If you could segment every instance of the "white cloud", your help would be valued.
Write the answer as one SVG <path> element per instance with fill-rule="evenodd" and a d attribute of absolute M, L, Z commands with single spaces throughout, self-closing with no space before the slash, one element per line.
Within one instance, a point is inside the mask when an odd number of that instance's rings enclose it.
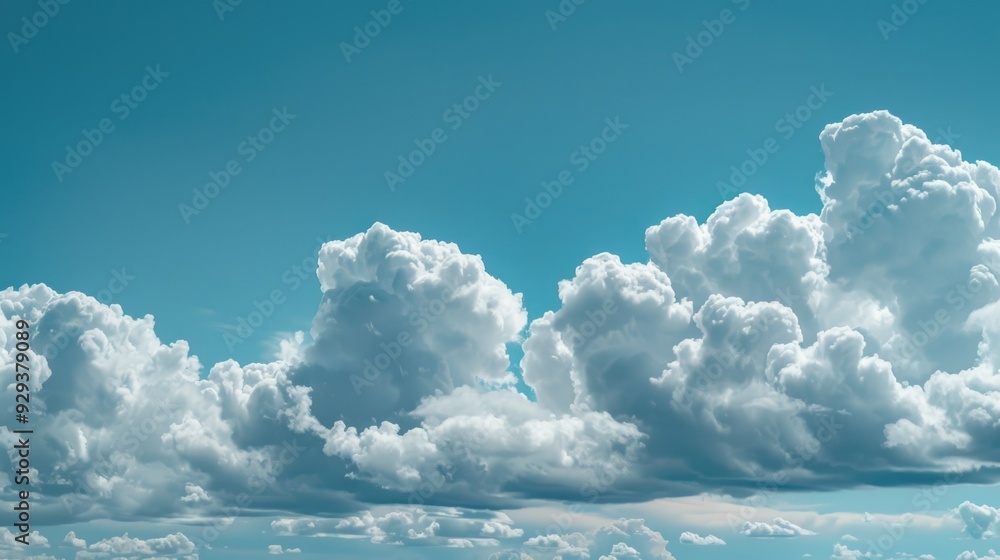
<path fill-rule="evenodd" d="M 957 556 L 956 560 L 1000 560 L 1000 556 L 993 549 L 989 549 L 987 553 L 982 556 L 977 555 L 977 553 L 973 551 L 964 551 Z"/>
<path fill-rule="evenodd" d="M 184 341 L 163 344 L 150 317 L 135 318 L 80 293 L 60 294 L 41 284 L 0 292 L 0 374 L 13 378 L 14 316 L 31 321 L 38 357 L 30 384 L 39 404 L 32 422 L 55 443 L 32 450 L 38 477 L 51 483 L 33 506 L 51 522 L 181 516 L 208 519 L 241 494 L 252 496 L 248 509 L 361 519 L 382 504 L 426 505 L 427 510 L 364 525 L 360 534 L 388 541 L 438 539 L 453 547 L 477 544 L 468 534 L 440 534 L 430 507 L 463 505 L 489 509 L 530 505 L 528 496 L 557 500 L 635 500 L 638 487 L 645 499 L 719 492 L 739 497 L 760 491 L 761 480 L 779 489 L 894 484 L 997 480 L 994 445 L 1000 420 L 1000 313 L 999 170 L 984 162 L 972 162 L 883 111 L 830 124 L 819 138 L 827 163 L 818 185 L 823 210 L 803 216 L 773 208 L 763 197 L 745 194 L 722 204 L 702 223 L 690 216 L 671 216 L 645 231 L 648 262 L 628 263 L 606 252 L 587 259 L 559 287 L 560 307 L 528 323 L 521 297 L 487 272 L 482 257 L 376 223 L 367 232 L 322 246 L 317 273 L 323 292 L 309 336 L 289 338 L 279 360 L 262 364 L 217 363 L 205 372 Z M 522 369 L 537 403 L 515 391 L 506 345 L 523 342 Z M 784 525 L 751 522 L 744 532 L 757 535 L 807 534 Z M 994 530 L 970 503 L 964 515 L 970 536 Z M 611 556 L 618 540 L 591 552 Z M 2 427 L 0 440 L 10 446 L 15 436 Z M 570 551 L 580 543 L 559 534 Z M 474 538 L 503 540 L 499 533 Z"/>
<path fill-rule="evenodd" d="M 641 557 L 638 551 L 624 543 L 618 543 L 614 545 L 613 544 L 610 555 L 602 555 L 598 560 L 622 560 L 630 558 L 635 559 L 640 559 Z"/>
<path fill-rule="evenodd" d="M 745 498 L 707 494 L 696 496 L 658 499 L 638 504 L 620 505 L 621 511 L 646 518 L 648 522 L 659 525 L 680 526 L 692 525 L 716 532 L 738 532 L 746 521 L 781 518 L 821 534 L 841 534 L 866 530 L 864 519 L 856 511 L 817 511 L 780 507 L 784 502 L 783 496 L 775 493 L 758 495 Z M 910 530 L 929 532 L 955 532 L 961 530 L 962 525 L 957 516 L 943 515 L 935 510 L 926 513 L 871 514 L 871 521 L 881 526 L 904 525 Z M 924 491 L 920 491 L 917 496 L 922 497 Z M 523 523 L 523 518 L 519 515 L 518 520 Z"/>
<path fill-rule="evenodd" d="M 22 550 L 25 546 L 22 542 L 15 540 L 22 533 L 15 533 L 5 527 L 0 527 L 0 550 Z M 42 535 L 36 530 L 27 534 L 27 540 L 31 547 L 37 546 L 47 548 L 50 546 L 47 538 Z"/>
<path fill-rule="evenodd" d="M 665 549 L 668 543 L 660 533 L 649 528 L 642 519 L 626 519 L 622 518 L 608 525 L 583 533 L 578 532 L 561 535 L 556 534 L 540 535 L 528 539 L 524 544 L 534 557 L 546 557 L 553 554 L 566 560 L 590 558 L 598 554 L 600 558 L 644 558 L 660 560 L 674 560 L 674 556 Z"/>
<path fill-rule="evenodd" d="M 698 480 L 726 479 L 736 493 L 742 478 L 750 488 L 760 479 L 780 478 L 785 485 L 885 483 L 878 473 L 892 463 L 897 483 L 929 483 L 954 470 L 992 464 L 984 444 L 992 435 L 997 387 L 988 340 L 997 327 L 986 307 L 1000 296 L 997 277 L 1000 248 L 990 240 L 1000 233 L 995 207 L 1000 171 L 986 163 L 965 163 L 956 151 L 931 144 L 922 132 L 883 112 L 851 117 L 826 129 L 821 138 L 829 172 L 819 181 L 824 210 L 818 217 L 771 209 L 761 196 L 743 195 L 721 205 L 702 225 L 687 215 L 668 218 L 645 234 L 651 263 L 667 275 L 639 272 L 644 265 L 618 265 L 613 255 L 591 258 L 561 290 L 563 308 L 532 323 L 524 363 L 526 380 L 542 395 L 551 384 L 564 389 L 552 406 L 584 403 L 620 418 L 630 417 L 647 436 L 649 484 L 666 493 L 689 493 L 683 474 Z M 638 294 L 652 295 L 639 312 L 623 306 L 608 328 L 615 339 L 599 336 L 571 347 L 563 339 L 559 315 L 603 301 L 628 301 Z M 940 238 L 937 232 L 965 227 L 955 237 Z M 695 310 L 689 325 L 682 318 L 685 305 Z M 532 368 L 553 374 L 536 382 Z M 670 465 L 670 473 L 655 470 L 655 461 Z M 907 250 L 896 250 L 902 238 Z"/>
<path fill-rule="evenodd" d="M 72 547 L 77 548 L 81 548 L 85 549 L 87 545 L 86 541 L 77 537 L 74 531 L 69 531 L 64 539 L 64 542 Z"/>
<path fill-rule="evenodd" d="M 43 470 L 35 475 L 50 482 L 47 489 L 34 504 L 51 521 L 127 516 L 163 516 L 184 507 L 185 486 L 195 480 L 241 480 L 266 468 L 269 452 L 264 449 L 241 449 L 231 440 L 232 428 L 220 415 L 219 407 L 198 378 L 199 362 L 188 354 L 186 342 L 163 345 L 154 333 L 152 316 L 136 319 L 124 315 L 119 305 L 107 306 L 76 292 L 61 295 L 40 284 L 2 293 L 5 319 L 0 319 L 0 344 L 13 345 L 13 315 L 27 319 L 32 326 L 36 356 L 30 384 L 39 406 L 34 408 L 33 423 L 51 437 L 52 444 L 32 449 L 33 466 Z M 13 353 L 0 356 L 0 370 L 14 378 Z M 4 428 L 0 438 L 12 446 L 18 439 Z M 14 386 L 6 387 L 12 401 Z"/>
<path fill-rule="evenodd" d="M 956 512 L 964 524 L 964 531 L 970 536 L 975 539 L 979 539 L 988 538 L 996 534 L 997 523 L 1000 521 L 1000 510 L 987 505 L 977 505 L 965 500 L 956 510 Z"/>
<path fill-rule="evenodd" d="M 700 545 L 704 546 L 711 545 L 724 545 L 727 543 L 720 538 L 710 534 L 706 536 L 702 536 L 692 532 L 682 532 L 679 538 L 679 542 L 683 544 Z"/>
<path fill-rule="evenodd" d="M 358 515 L 339 519 L 329 518 L 280 518 L 272 521 L 271 527 L 276 534 L 286 536 L 310 536 L 352 538 L 365 538 L 376 544 L 427 546 L 431 545 L 468 547 L 479 546 L 496 546 L 503 540 L 517 539 L 523 535 L 523 530 L 512 526 L 512 519 L 500 512 L 482 512 L 452 508 L 406 508 L 375 513 L 366 510 Z"/>
<path fill-rule="evenodd" d="M 199 486 L 192 484 L 186 484 L 185 489 L 186 495 L 180 498 L 182 502 L 194 502 L 209 501 L 210 499 L 204 489 Z"/>
<path fill-rule="evenodd" d="M 815 535 L 815 533 L 779 517 L 774 519 L 773 524 L 769 524 L 764 522 L 754 522 L 748 521 L 744 523 L 740 533 L 748 537 L 791 537 Z"/>
<path fill-rule="evenodd" d="M 178 532 L 164 537 L 145 539 L 129 537 L 127 532 L 120 537 L 115 536 L 90 544 L 87 548 L 76 553 L 76 560 L 95 559 L 108 559 L 112 558 L 133 560 L 159 558 L 178 558 L 184 560 L 197 560 L 194 543 L 183 534 Z"/>
<path fill-rule="evenodd" d="M 463 494 L 477 493 L 484 501 L 507 485 L 517 484 L 526 472 L 533 473 L 531 482 L 578 487 L 602 468 L 625 464 L 643 436 L 633 425 L 600 411 L 555 414 L 512 390 L 506 344 L 516 341 L 526 321 L 520 298 L 486 272 L 480 257 L 462 254 L 455 245 L 424 240 L 415 234 L 396 232 L 379 223 L 364 234 L 326 244 L 320 254 L 318 275 L 326 294 L 311 331 L 315 344 L 303 352 L 304 363 L 289 370 L 285 412 L 292 430 L 317 435 L 323 442 L 322 453 L 345 460 L 349 477 L 413 495 L 429 480 L 447 479 L 434 493 L 441 498 L 453 490 L 450 480 L 461 481 Z"/>
<path fill-rule="evenodd" d="M 877 558 L 881 558 L 882 554 L 873 554 L 870 552 L 866 552 L 862 553 L 860 550 L 854 550 L 845 545 L 837 542 L 833 547 L 833 552 L 830 557 L 830 560 L 871 560 Z"/>
<path fill-rule="evenodd" d="M 298 548 L 284 548 L 280 545 L 269 545 L 268 550 L 269 554 L 273 555 L 292 554 L 299 553 L 302 551 Z"/>

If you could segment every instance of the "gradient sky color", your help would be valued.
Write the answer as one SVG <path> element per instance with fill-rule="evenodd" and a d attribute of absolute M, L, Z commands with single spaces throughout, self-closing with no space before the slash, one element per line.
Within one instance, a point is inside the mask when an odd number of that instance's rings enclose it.
<path fill-rule="evenodd" d="M 461 2 L 400 0 L 401 10 L 363 47 L 344 49 L 387 1 L 263 3 L 248 0 L 220 11 L 220 1 L 66 3 L 26 43 L 12 38 L 40 8 L 37 0 L 0 4 L 1 58 L 5 87 L 0 89 L 6 133 L 0 141 L 4 218 L 0 226 L 0 287 L 43 282 L 58 292 L 79 291 L 119 305 L 133 318 L 153 314 L 161 341 L 186 340 L 204 368 L 231 357 L 242 363 L 271 360 L 289 333 L 308 331 L 323 293 L 312 269 L 320 243 L 364 233 L 374 222 L 458 245 L 464 253 L 481 255 L 488 272 L 522 295 L 529 321 L 560 307 L 557 288 L 588 257 L 607 250 L 628 262 L 646 262 L 643 232 L 669 215 L 688 214 L 701 221 L 736 192 L 762 193 L 773 207 L 804 214 L 821 210 L 815 177 L 824 170 L 818 133 L 849 115 L 883 109 L 961 151 L 965 160 L 999 162 L 996 61 L 998 4 L 925 0 L 896 27 L 886 27 L 901 1 L 778 2 L 747 0 L 677 3 L 584 1 L 558 21 L 546 12 L 560 9 L 558 1 Z M 644 516 L 664 533 L 678 559 L 827 557 L 839 534 L 789 540 L 728 538 L 727 548 L 677 545 L 678 533 L 690 529 L 655 511 L 658 506 L 594 505 L 605 516 Z M 907 513 L 921 488 L 890 488 L 771 495 L 767 507 L 782 511 Z M 306 558 L 487 558 L 460 550 L 377 547 L 363 540 L 288 539 Z M 267 558 L 266 546 L 287 541 L 270 533 L 270 517 L 248 517 L 199 558 Z M 55 547 L 68 529 L 92 542 L 119 533 L 147 539 L 184 529 L 183 524 L 135 519 L 40 527 Z M 901 550 L 951 559 L 958 550 L 996 548 L 955 533 L 951 535 L 909 533 Z M 513 217 L 563 172 L 573 179 L 559 196 L 519 232 Z M 385 176 L 440 128 L 446 136 L 403 183 L 390 188 Z M 954 496 L 997 504 L 1000 494 L 993 486 L 957 485 L 933 512 L 956 506 Z M 282 295 L 263 324 L 233 344 L 234 328 L 277 290 Z M 195 215 L 183 210 L 233 161 L 240 171 Z M 774 148 L 735 191 L 720 192 L 719 184 L 767 144 Z M 725 11 L 733 17 L 679 70 L 676 57 Z M 55 169 L 88 136 L 95 145 L 69 173 Z M 583 165 L 579 149 L 603 134 L 607 149 Z M 626 124 L 608 141 L 608 121 Z M 882 529 L 873 526 L 860 540 L 879 538 Z"/>

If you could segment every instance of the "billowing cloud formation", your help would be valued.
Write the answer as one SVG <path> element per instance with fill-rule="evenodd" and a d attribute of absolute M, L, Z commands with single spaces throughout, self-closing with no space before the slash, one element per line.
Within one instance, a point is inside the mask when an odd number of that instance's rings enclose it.
<path fill-rule="evenodd" d="M 495 508 L 524 506 L 527 498 L 622 501 L 714 491 L 737 494 L 768 490 L 997 480 L 1000 368 L 1000 226 L 997 215 L 1000 171 L 986 162 L 972 163 L 886 112 L 856 115 L 827 127 L 820 136 L 827 169 L 817 182 L 822 212 L 803 216 L 772 208 L 763 197 L 745 194 L 720 205 L 703 223 L 686 215 L 669 217 L 645 232 L 648 263 L 625 263 L 610 253 L 587 258 L 559 288 L 560 306 L 528 324 L 520 297 L 487 272 L 480 257 L 461 253 L 458 247 L 376 224 L 363 234 L 324 245 L 317 259 L 322 299 L 308 334 L 287 341 L 278 360 L 257 365 L 224 361 L 205 370 L 183 341 L 165 344 L 156 336 L 152 317 L 135 318 L 80 293 L 60 294 L 41 284 L 0 292 L 0 374 L 14 380 L 15 317 L 31 322 L 35 355 L 31 380 L 36 431 L 49 439 L 36 450 L 40 498 L 34 506 L 51 522 L 172 516 L 208 520 L 235 502 L 245 511 L 357 519 L 362 534 L 396 534 L 363 514 L 381 503 L 425 507 L 425 518 L 411 510 L 414 536 L 429 534 L 431 507 Z M 506 346 L 523 342 L 522 375 L 538 399 L 517 392 Z M 550 535 L 552 548 L 575 551 L 587 543 L 571 535 Z M 648 554 L 622 539 L 590 551 L 611 557 L 618 542 Z M 777 524 L 752 524 L 748 533 L 786 532 Z M 0 435 L 10 450 L 14 435 L 3 428 Z"/>
<path fill-rule="evenodd" d="M 713 535 L 702 536 L 696 533 L 690 532 L 682 532 L 679 538 L 679 542 L 682 544 L 686 544 L 706 546 L 713 545 L 726 545 L 725 541 Z"/>
<path fill-rule="evenodd" d="M 527 484 L 582 484 L 608 465 L 624 465 L 643 437 L 633 425 L 597 411 L 556 415 L 514 391 L 505 344 L 515 342 L 526 321 L 519 295 L 515 296 L 498 280 L 487 274 L 479 257 L 461 254 L 455 245 L 422 240 L 414 234 L 396 232 L 378 224 L 366 233 L 342 242 L 330 242 L 321 250 L 318 273 L 325 295 L 311 332 L 314 342 L 282 378 L 283 389 L 275 396 L 284 406 L 271 417 L 285 416 L 291 432 L 314 435 L 322 444 L 323 455 L 341 460 L 345 475 L 383 489 L 403 492 L 408 503 L 443 498 L 453 491 L 482 494 L 481 500 L 521 485 L 525 473 L 533 473 Z"/>
<path fill-rule="evenodd" d="M 198 379 L 199 362 L 189 355 L 185 341 L 163 346 L 154 333 L 152 317 L 137 319 L 124 315 L 119 305 L 108 307 L 80 293 L 58 294 L 43 285 L 5 291 L 0 306 L 5 317 L 0 339 L 11 351 L 14 343 L 14 324 L 10 317 L 24 318 L 31 323 L 37 352 L 31 365 L 32 421 L 46 443 L 32 449 L 33 466 L 43 469 L 33 481 L 44 498 L 38 505 L 51 520 L 161 516 L 193 506 L 194 502 L 184 502 L 189 482 L 237 481 L 265 473 L 270 459 L 266 449 L 240 448 L 233 440 L 233 425 L 222 418 L 216 397 L 210 393 L 211 383 Z M 14 352 L 0 354 L 0 368 L 7 379 L 14 379 Z M 11 446 L 17 439 L 6 429 L 0 436 Z M 14 392 L 13 382 L 6 389 Z"/>
<path fill-rule="evenodd" d="M 513 390 L 506 349 L 525 325 L 520 298 L 485 272 L 480 258 L 461 254 L 454 245 L 432 242 L 376 224 L 368 233 L 324 247 L 318 272 L 326 292 L 312 330 L 312 343 L 288 360 L 242 366 L 232 361 L 215 364 L 204 379 L 185 342 L 163 345 L 154 333 L 152 317 L 135 319 L 80 293 L 59 294 L 41 284 L 2 292 L 0 341 L 9 351 L 15 345 L 13 316 L 31 322 L 37 355 L 30 384 L 37 401 L 33 421 L 53 442 L 37 449 L 41 484 L 39 509 L 51 520 L 155 517 L 167 515 L 211 516 L 235 503 L 245 510 L 282 510 L 300 513 L 359 512 L 364 502 L 429 503 L 436 501 L 517 502 L 516 494 L 546 483 L 577 492 L 606 468 L 625 469 L 641 444 L 642 434 L 631 424 L 599 411 L 555 414 Z M 13 353 L 3 353 L 0 371 L 14 379 Z M 15 437 L 4 429 L 0 436 L 12 445 Z"/>
<path fill-rule="evenodd" d="M 994 477 L 995 452 L 987 445 L 997 418 L 995 358 L 989 342 L 996 327 L 989 311 L 998 297 L 995 203 L 1000 174 L 991 164 L 963 162 L 958 151 L 932 144 L 921 131 L 884 112 L 855 116 L 825 129 L 821 137 L 828 169 L 817 185 L 824 207 L 819 216 L 772 210 L 762 196 L 742 195 L 723 204 L 702 225 L 689 216 L 671 217 L 646 231 L 651 264 L 624 265 L 608 254 L 585 261 L 573 279 L 560 285 L 563 308 L 532 323 L 525 346 L 524 377 L 539 393 L 539 401 L 564 411 L 583 406 L 633 420 L 647 438 L 641 467 L 648 485 L 679 494 L 715 486 L 734 493 L 765 480 L 773 486 L 827 487 L 931 481 L 981 467 L 971 478 Z M 576 332 L 606 300 L 618 308 L 599 335 L 581 339 Z"/>
<path fill-rule="evenodd" d="M 965 500 L 956 510 L 956 512 L 964 524 L 964 531 L 973 538 L 978 539 L 987 538 L 995 534 L 998 521 L 1000 521 L 1000 510 L 987 505 L 977 505 Z"/>

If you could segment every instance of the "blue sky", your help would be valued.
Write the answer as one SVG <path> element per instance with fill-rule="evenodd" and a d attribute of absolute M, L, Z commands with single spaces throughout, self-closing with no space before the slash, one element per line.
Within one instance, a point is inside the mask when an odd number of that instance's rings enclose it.
<path fill-rule="evenodd" d="M 921 406 L 907 389 L 927 385 L 936 368 L 955 375 L 992 363 L 978 343 L 989 338 L 992 291 L 961 311 L 944 303 L 947 287 L 963 283 L 993 237 L 989 171 L 970 171 L 978 161 L 1000 161 L 992 62 L 997 7 L 937 0 L 810 2 L 721 1 L 680 5 L 597 1 L 279 3 L 209 1 L 158 4 L 10 1 L 0 6 L 5 86 L 0 92 L 8 132 L 1 151 L 6 218 L 0 223 L 0 311 L 32 314 L 54 330 L 39 330 L 35 351 L 41 353 L 62 325 L 97 322 L 121 361 L 88 362 L 87 341 L 71 334 L 68 344 L 79 352 L 53 352 L 52 371 L 73 370 L 81 387 L 103 367 L 128 376 L 155 367 L 174 368 L 198 392 L 236 376 L 260 384 L 242 413 L 218 404 L 225 438 L 233 438 L 233 460 L 254 463 L 287 433 L 319 439 L 210 549 L 193 537 L 240 489 L 192 458 L 154 461 L 190 478 L 155 484 L 145 495 L 164 498 L 191 483 L 212 497 L 202 509 L 125 507 L 113 496 L 74 517 L 47 503 L 37 524 L 52 546 L 36 553 L 73 557 L 62 536 L 70 529 L 90 544 L 125 533 L 145 540 L 181 532 L 196 542 L 199 558 L 268 557 L 267 546 L 301 547 L 301 557 L 481 558 L 520 547 L 550 523 L 537 521 L 580 499 L 549 479 L 490 464 L 509 475 L 494 493 L 447 489 L 427 506 L 464 508 L 466 518 L 502 510 L 523 536 L 465 550 L 373 544 L 370 539 L 306 538 L 307 530 L 282 534 L 276 521 L 304 516 L 341 518 L 406 506 L 404 486 L 372 465 L 338 456 L 333 422 L 343 418 L 357 430 L 397 421 L 400 431 L 435 428 L 452 401 L 416 406 L 432 393 L 417 378 L 393 378 L 390 392 L 380 402 L 382 377 L 353 402 L 330 380 L 364 366 L 337 352 L 363 347 L 372 333 L 412 334 L 411 309 L 432 309 L 415 372 L 448 364 L 450 389 L 508 384 L 535 400 L 495 403 L 497 410 L 521 410 L 521 405 L 586 419 L 587 433 L 605 431 L 621 438 L 593 443 L 593 448 L 640 464 L 563 532 L 598 530 L 604 521 L 643 517 L 675 557 L 826 558 L 843 533 L 860 538 L 853 550 L 884 532 L 879 524 L 858 522 L 866 512 L 897 517 L 919 510 L 914 498 L 955 464 L 982 472 L 954 484 L 884 556 L 902 553 L 949 558 L 973 549 L 982 558 L 997 544 L 963 534 L 961 515 L 947 513 L 969 499 L 980 506 L 997 502 L 994 456 L 975 453 L 997 435 L 968 430 L 967 454 L 948 455 L 903 425 L 872 412 L 870 429 L 848 428 L 848 439 L 899 425 L 896 447 L 855 441 L 856 454 L 887 448 L 886 456 L 858 459 L 849 442 L 808 458 L 807 474 L 767 497 L 753 521 L 771 523 L 775 516 L 818 534 L 790 538 L 751 538 L 692 513 L 706 499 L 721 517 L 748 496 L 748 479 L 719 455 L 768 471 L 779 459 L 725 446 L 672 455 L 682 436 L 658 436 L 647 427 L 658 418 L 628 394 L 652 390 L 607 380 L 656 377 L 682 356 L 671 349 L 683 339 L 701 337 L 692 317 L 714 294 L 785 303 L 802 327 L 804 349 L 824 331 L 849 326 L 883 359 L 941 306 L 962 317 L 921 350 L 921 358 L 892 361 L 894 379 L 905 382 L 891 402 L 905 416 L 949 399 L 929 397 Z M 865 181 L 884 144 L 826 127 L 890 133 L 960 150 L 960 159 L 926 148 L 950 168 L 926 172 L 960 184 L 965 172 L 983 193 L 956 187 L 954 199 L 865 228 L 862 244 L 838 245 L 829 233 L 812 257 L 800 257 L 813 222 L 830 228 L 857 226 L 854 206 L 878 181 Z M 681 213 L 703 223 L 713 214 L 759 214 L 760 243 L 725 266 L 677 241 L 683 227 L 646 231 Z M 609 300 L 626 311 L 610 319 L 630 342 L 570 352 L 591 393 L 563 394 L 551 339 Z M 126 317 L 155 316 L 156 346 L 135 342 L 153 335 L 144 326 L 120 346 L 111 333 L 123 333 L 104 304 L 120 305 Z M 87 476 L 75 454 L 53 448 L 51 480 Z M 303 402 L 287 387 L 312 387 L 312 413 L 278 429 L 269 422 Z M 185 357 L 141 360 L 134 353 L 186 340 Z M 728 548 L 677 543 L 682 531 L 716 534 Z M 427 277 L 396 269 L 390 249 L 404 247 Z M 634 287 L 671 293 L 659 318 Z M 985 225 L 964 237 L 952 230 L 977 221 L 955 200 L 972 201 Z M 110 392 L 95 391 L 89 405 L 120 411 Z M 213 366 L 232 358 L 246 371 L 210 377 Z M 791 274 L 793 303 L 767 291 Z M 560 192 L 536 217 L 525 201 Z M 409 157 L 413 173 L 400 183 L 387 178 Z M 458 281 L 463 295 L 456 305 L 439 290 Z M 18 293 L 18 287 L 44 283 L 55 295 Z M 783 397 L 813 402 L 789 379 Z M 744 183 L 723 189 L 738 168 L 752 169 Z M 84 446 L 92 459 L 105 452 L 96 435 Z M 833 171 L 825 205 L 816 178 Z M 722 209 L 739 191 L 763 196 Z M 267 310 L 259 326 L 236 328 L 258 310 Z M 53 424 L 50 437 L 69 440 L 69 425 Z M 648 436 L 637 460 L 621 450 Z M 846 123 L 849 116 L 887 109 L 890 114 Z M 256 408 L 274 384 L 275 410 Z M 341 487 L 311 477 L 356 477 Z M 46 414 L 74 400 L 54 394 Z M 851 410 L 861 399 L 812 409 Z M 98 299 L 66 305 L 69 291 Z M 423 285 L 419 302 L 397 291 Z M 431 248 L 428 240 L 457 243 L 458 250 Z M 247 364 L 264 363 L 269 373 L 247 373 Z M 360 310 L 348 310 L 349 299 L 362 293 Z M 587 260 L 608 252 L 621 262 Z M 900 443 L 929 449 L 930 459 Z M 912 248 L 895 250 L 893 243 L 908 240 Z M 969 381 L 969 387 L 991 387 L 989 381 Z"/>

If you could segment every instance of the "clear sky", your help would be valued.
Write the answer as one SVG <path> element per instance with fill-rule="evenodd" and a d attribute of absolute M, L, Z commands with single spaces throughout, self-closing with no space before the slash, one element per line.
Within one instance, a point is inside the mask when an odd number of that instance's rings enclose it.
<path fill-rule="evenodd" d="M 486 269 L 478 275 L 431 272 L 473 283 L 498 323 L 483 322 L 473 306 L 443 320 L 456 330 L 437 337 L 414 368 L 444 361 L 480 380 L 500 380 L 508 366 L 490 359 L 497 344 L 508 349 L 517 390 L 558 414 L 561 397 L 535 398 L 545 381 L 525 382 L 520 341 L 535 337 L 538 370 L 547 368 L 544 329 L 526 325 L 556 311 L 554 331 L 584 313 L 572 298 L 599 302 L 596 287 L 649 286 L 663 273 L 696 313 L 712 292 L 757 301 L 781 301 L 746 288 L 763 277 L 780 283 L 786 270 L 763 256 L 733 265 L 751 276 L 718 281 L 733 268 L 667 250 L 659 263 L 646 229 L 681 213 L 702 222 L 740 191 L 764 196 L 771 210 L 789 209 L 797 218 L 825 211 L 816 180 L 834 165 L 867 169 L 885 145 L 875 141 L 821 149 L 823 128 L 857 114 L 886 110 L 936 143 L 960 150 L 962 162 L 1000 161 L 995 67 L 999 5 L 925 0 L 610 2 L 597 0 L 262 2 L 228 0 L 151 3 L 17 0 L 0 4 L 3 134 L 0 152 L 4 216 L 0 224 L 0 289 L 43 283 L 56 293 L 82 292 L 137 319 L 151 314 L 161 344 L 184 340 L 200 364 L 183 366 L 205 384 L 217 362 L 280 364 L 279 344 L 304 332 L 289 379 L 320 394 L 349 360 L 322 353 L 378 329 L 388 310 L 339 315 L 346 282 L 392 291 L 415 279 L 395 267 L 385 245 L 402 244 L 429 263 L 446 251 L 397 237 L 401 231 L 457 245 L 451 263 L 479 254 Z M 680 440 L 653 437 L 645 442 L 655 489 L 640 475 L 605 496 L 562 533 L 594 531 L 614 519 L 643 517 L 677 559 L 827 557 L 847 532 L 862 541 L 841 543 L 862 553 L 885 529 L 858 521 L 868 511 L 898 519 L 920 509 L 913 499 L 956 458 L 922 461 L 906 450 L 854 464 L 847 447 L 823 453 L 824 466 L 767 497 L 754 523 L 781 517 L 817 535 L 751 539 L 718 520 L 749 494 L 724 467 L 670 480 L 671 455 L 654 456 Z M 356 456 L 331 468 L 331 478 L 359 472 L 367 487 L 323 485 L 305 506 L 295 490 L 314 482 L 304 464 L 251 507 L 208 549 L 196 521 L 219 511 L 152 510 L 103 501 L 81 516 L 39 513 L 36 527 L 52 546 L 31 552 L 71 558 L 75 552 L 62 538 L 70 529 L 90 544 L 124 534 L 149 540 L 180 532 L 196 541 L 199 558 L 265 558 L 272 543 L 302 549 L 301 558 L 482 558 L 509 549 L 548 559 L 554 550 L 525 547 L 574 497 L 505 463 L 499 469 L 510 476 L 493 495 L 455 490 L 437 506 L 467 508 L 465 518 L 504 510 L 523 535 L 468 549 L 379 545 L 363 539 L 309 538 L 299 526 L 282 533 L 279 520 L 311 516 L 341 518 L 405 506 L 390 475 L 378 475 Z M 975 253 L 975 243 L 899 251 L 892 302 L 912 302 L 906 310 L 872 304 L 884 295 L 865 271 L 890 266 L 891 245 L 864 255 L 823 254 L 842 290 L 816 299 L 849 301 L 861 315 L 882 310 L 895 318 L 877 326 L 848 322 L 843 311 L 795 310 L 808 347 L 821 330 L 844 323 L 888 349 L 894 327 L 909 332 L 941 302 L 908 285 L 921 262 L 940 270 L 947 254 Z M 1000 506 L 1000 491 L 966 482 L 949 488 L 884 556 L 932 554 L 941 559 L 1000 545 L 970 537 L 955 509 L 965 500 Z M 954 373 L 972 364 L 985 319 L 974 339 L 942 338 L 928 344 L 926 362 L 893 363 L 897 378 L 920 386 L 937 367 Z M 649 367 L 656 378 L 671 361 L 675 339 L 649 337 L 612 360 L 607 349 L 574 358 L 577 364 L 593 359 L 609 370 Z M 434 411 L 410 420 L 357 412 L 368 401 L 314 413 L 318 427 L 293 430 L 303 441 L 341 418 L 400 423 L 401 431 L 434 425 Z M 271 428 L 250 424 L 220 429 L 236 439 L 233 463 L 258 460 Z M 238 493 L 215 469 L 187 459 L 191 483 L 220 504 Z M 615 284 L 616 264 L 580 264 L 601 252 L 663 271 Z M 596 403 L 590 405 L 609 414 L 622 438 L 611 449 L 630 441 L 622 424 L 645 414 L 643 405 Z M 61 468 L 51 478 L 84 476 L 86 451 L 46 453 Z M 797 256 L 799 246 L 785 247 L 806 221 L 745 250 Z M 367 233 L 359 242 L 329 249 L 326 278 L 315 272 L 320 244 Z M 683 531 L 721 536 L 727 547 L 678 544 Z M 99 312 L 37 307 L 53 323 Z M 931 216 L 918 223 L 948 240 L 953 222 Z M 631 328 L 668 329 L 674 318 L 643 327 L 648 317 L 635 309 Z M 691 454 L 691 464 L 711 464 L 730 448 Z M 741 465 L 770 470 L 778 459 L 763 452 Z M 415 390 L 393 402 L 412 412 L 426 392 Z M 997 458 L 987 454 L 960 458 L 989 472 Z M 513 312 L 493 278 L 523 297 Z M 969 363 L 944 357 L 948 345 L 970 355 Z M 972 432 L 972 442 L 996 442 L 997 432 Z M 128 377 L 133 360 L 124 358 L 110 368 Z M 463 334 L 470 340 L 447 350 L 436 347 Z M 92 397 L 115 410 L 110 390 Z M 245 412 L 221 411 L 226 423 L 255 412 Z M 962 282 L 972 262 L 955 257 Z M 886 237 L 918 238 L 918 226 Z M 170 495 L 167 483 L 148 490 L 150 496 Z M 256 311 L 265 317 L 255 326 L 240 328 Z M 578 281 L 560 300 L 559 282 Z M 0 302 L 5 313 L 33 306 Z M 991 195 L 986 171 L 974 181 Z M 592 559 L 611 554 L 592 543 Z M 441 294 L 430 288 L 418 308 Z M 873 434 L 892 422 L 873 419 Z M 53 442 L 73 438 L 52 428 Z M 690 321 L 684 336 L 701 335 Z"/>

